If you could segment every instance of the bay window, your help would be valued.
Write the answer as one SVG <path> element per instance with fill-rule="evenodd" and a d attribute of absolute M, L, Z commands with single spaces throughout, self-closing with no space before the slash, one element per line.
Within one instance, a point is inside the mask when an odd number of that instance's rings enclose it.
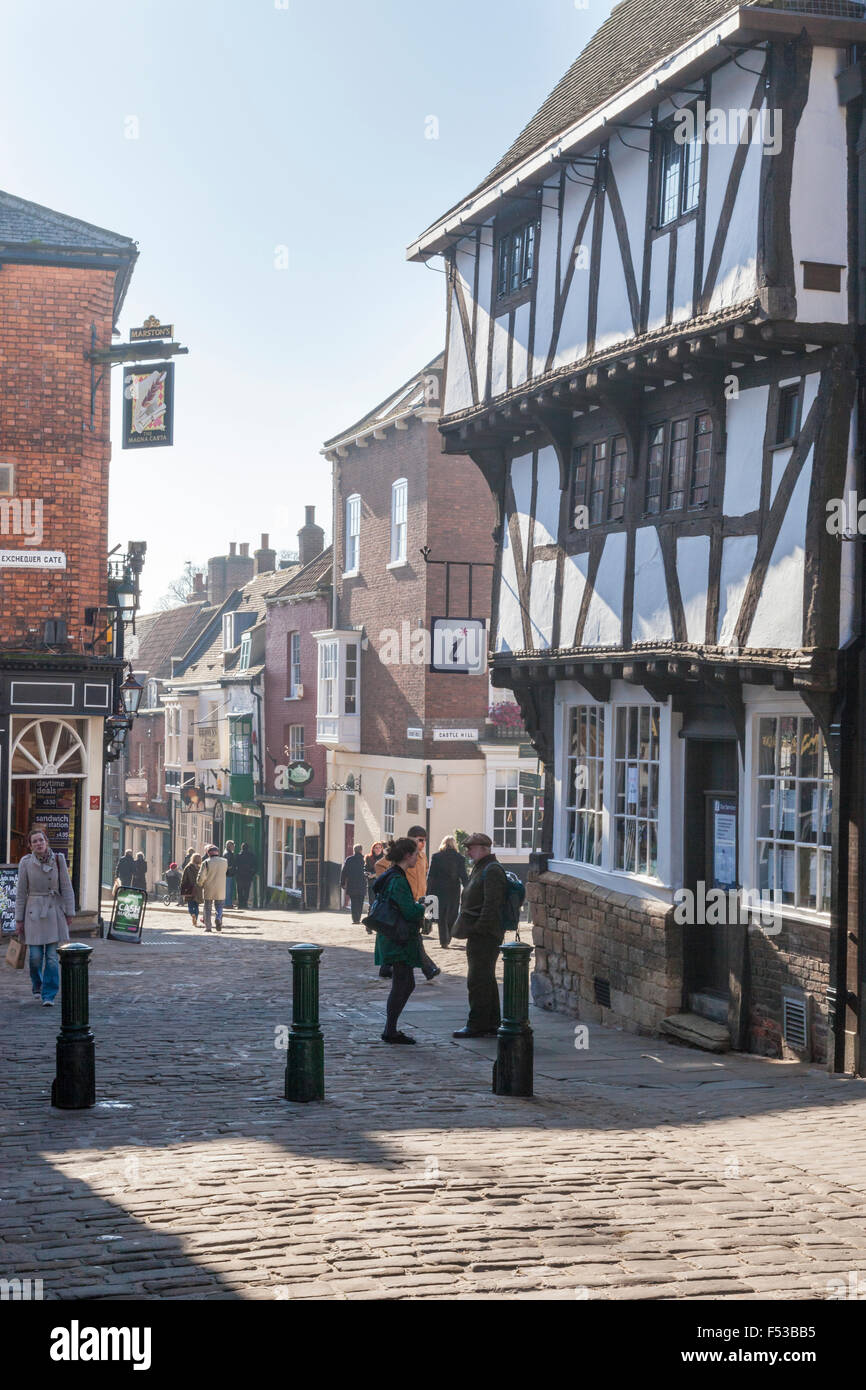
<path fill-rule="evenodd" d="M 777 715 L 758 718 L 755 766 L 757 786 L 757 889 L 785 905 L 825 913 L 830 912 L 832 777 L 828 752 L 816 720 L 806 715 Z"/>
<path fill-rule="evenodd" d="M 515 769 L 501 769 L 496 772 L 496 780 L 494 789 L 493 830 L 494 850 L 529 851 L 535 849 L 539 837 L 542 805 L 537 776 L 524 774 Z"/>

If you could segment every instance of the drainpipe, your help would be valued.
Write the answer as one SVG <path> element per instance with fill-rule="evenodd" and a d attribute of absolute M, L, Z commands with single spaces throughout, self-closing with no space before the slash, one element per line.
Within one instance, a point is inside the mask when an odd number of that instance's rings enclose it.
<path fill-rule="evenodd" d="M 249 682 L 249 689 L 256 701 L 257 751 L 257 769 L 255 779 L 255 787 L 259 800 L 260 828 L 260 907 L 264 907 L 266 880 L 266 848 L 265 813 L 262 798 L 264 794 L 263 769 L 262 694 L 255 688 L 259 677 L 253 676 Z"/>
<path fill-rule="evenodd" d="M 433 775 L 431 766 L 428 762 L 426 768 L 425 791 L 425 824 L 427 837 L 428 861 L 431 850 L 430 838 L 431 810 L 429 802 L 432 795 Z"/>

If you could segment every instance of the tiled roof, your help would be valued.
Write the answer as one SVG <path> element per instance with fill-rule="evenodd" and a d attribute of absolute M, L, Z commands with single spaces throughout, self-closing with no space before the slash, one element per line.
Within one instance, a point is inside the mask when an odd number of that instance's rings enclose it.
<path fill-rule="evenodd" d="M 501 159 L 468 198 L 476 195 L 507 173 L 526 158 L 618 94 L 627 85 L 730 12 L 757 3 L 763 8 L 856 19 L 864 19 L 864 6 L 851 0 L 768 0 L 680 0 L 621 0 Z"/>
<path fill-rule="evenodd" d="M 318 587 L 330 585 L 332 577 L 333 547 L 329 545 L 316 557 L 305 566 L 294 573 L 285 586 L 277 590 L 271 597 L 276 599 L 295 594 L 303 594 L 311 592 Z"/>
<path fill-rule="evenodd" d="M 240 602 L 234 602 L 231 594 L 220 609 L 210 610 L 213 618 L 229 612 L 241 613 L 250 612 L 257 614 L 257 623 L 265 616 L 265 598 L 283 587 L 294 572 L 283 570 L 268 572 L 255 577 L 242 587 Z M 177 680 L 189 684 L 204 680 L 212 681 L 221 679 L 225 671 L 223 646 L 222 621 L 214 623 L 210 642 L 191 664 L 178 675 Z M 244 678 L 254 675 L 261 668 L 256 665 L 243 673 Z"/>
<path fill-rule="evenodd" d="M 195 600 L 164 611 L 140 616 L 136 622 L 137 654 L 133 661 L 134 670 L 160 680 L 170 676 L 172 656 L 181 656 L 188 650 L 216 609 L 209 606 L 205 600 Z"/>
<path fill-rule="evenodd" d="M 423 407 L 425 403 L 425 378 L 442 373 L 444 362 L 444 352 L 440 352 L 437 356 L 393 393 L 353 425 L 343 430 L 331 439 L 326 441 L 324 446 L 326 450 L 335 446 L 345 439 L 353 437 L 367 429 L 386 426 L 390 420 L 411 409 Z"/>
<path fill-rule="evenodd" d="M 31 245 L 41 243 L 47 246 L 81 250 L 136 252 L 135 243 L 129 238 L 0 190 L 0 243 L 7 245 Z"/>

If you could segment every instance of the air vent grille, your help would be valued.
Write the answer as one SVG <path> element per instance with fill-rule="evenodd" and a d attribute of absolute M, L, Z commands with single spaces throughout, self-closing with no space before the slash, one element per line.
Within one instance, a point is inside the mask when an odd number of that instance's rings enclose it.
<path fill-rule="evenodd" d="M 605 1008 L 611 1009 L 611 991 L 610 982 L 599 977 L 594 977 L 594 993 L 596 1003 Z"/>
<path fill-rule="evenodd" d="M 805 1000 L 786 997 L 783 1000 L 783 1035 L 786 1042 L 791 1048 L 800 1051 L 806 1050 L 807 1044 L 807 1009 Z"/>

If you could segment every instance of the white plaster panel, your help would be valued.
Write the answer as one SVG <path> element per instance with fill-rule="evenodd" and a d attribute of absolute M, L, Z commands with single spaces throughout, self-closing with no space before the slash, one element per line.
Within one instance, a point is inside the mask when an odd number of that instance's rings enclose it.
<path fill-rule="evenodd" d="M 573 647 L 580 609 L 586 584 L 588 565 L 588 553 L 565 556 L 563 570 L 563 590 L 560 629 L 560 645 L 564 648 Z"/>
<path fill-rule="evenodd" d="M 648 526 L 638 529 L 635 535 L 635 562 L 632 637 L 634 642 L 659 641 L 673 640 L 673 630 L 668 598 L 663 559 L 656 526 Z"/>
<path fill-rule="evenodd" d="M 808 97 L 796 135 L 793 164 L 791 198 L 791 233 L 797 291 L 797 317 L 808 322 L 848 322 L 847 270 L 842 272 L 840 293 L 804 290 L 802 261 L 815 261 L 847 266 L 847 165 L 843 156 L 846 146 L 846 108 L 839 103 L 835 75 L 846 65 L 842 50 L 816 46 L 813 50 Z"/>
<path fill-rule="evenodd" d="M 803 394 L 802 423 L 805 424 L 819 391 L 821 375 L 818 371 L 807 375 L 805 381 Z"/>
<path fill-rule="evenodd" d="M 763 159 L 762 122 L 759 118 L 754 124 L 750 146 L 747 154 L 726 236 L 718 273 L 708 309 L 711 313 L 753 297 L 757 290 L 756 266 L 758 211 L 761 165 Z M 705 245 L 705 270 L 712 249 L 713 235 L 707 235 Z M 706 226 L 714 231 L 716 226 L 708 217 Z M 720 146 L 709 146 L 710 150 L 724 148 Z"/>
<path fill-rule="evenodd" d="M 531 305 L 528 301 L 518 307 L 515 313 L 514 334 L 512 349 L 512 388 L 524 384 L 527 379 L 528 357 L 528 345 L 530 322 Z"/>
<path fill-rule="evenodd" d="M 670 234 L 656 238 L 651 245 L 651 261 L 649 291 L 649 308 L 647 329 L 651 332 L 665 326 L 667 310 L 667 288 L 668 280 L 671 239 Z"/>
<path fill-rule="evenodd" d="M 483 398 L 486 388 L 488 349 L 491 328 L 490 313 L 490 302 L 492 283 L 493 254 L 492 241 L 492 223 L 488 223 L 482 231 L 483 240 L 479 252 L 479 290 L 477 306 L 477 320 L 475 346 L 475 357 L 476 377 L 479 395 Z M 490 245 L 484 244 L 489 241 Z"/>
<path fill-rule="evenodd" d="M 739 397 L 728 400 L 726 413 L 727 441 L 723 511 L 727 516 L 742 516 L 758 508 L 760 499 L 764 441 L 769 394 L 769 386 L 740 391 Z"/>
<path fill-rule="evenodd" d="M 710 540 L 708 536 L 688 536 L 677 538 L 677 572 L 686 625 L 687 638 L 690 643 L 702 645 L 706 642 L 706 619 L 709 572 Z"/>
<path fill-rule="evenodd" d="M 749 647 L 796 649 L 802 647 L 803 615 L 803 597 L 806 521 L 812 470 L 812 450 L 794 489 L 785 515 L 761 591 L 748 640 Z"/>
<path fill-rule="evenodd" d="M 507 363 L 510 315 L 506 314 L 498 317 L 494 320 L 492 354 L 491 397 L 495 398 L 507 391 Z"/>
<path fill-rule="evenodd" d="M 546 185 L 544 190 L 539 243 L 537 277 L 535 298 L 536 308 L 533 377 L 542 374 L 545 369 L 551 340 L 555 308 L 559 217 L 558 207 L 559 185 L 558 180 L 555 185 Z"/>
<path fill-rule="evenodd" d="M 772 458 L 772 470 L 770 492 L 770 502 L 771 506 L 775 499 L 779 484 L 793 453 L 793 447 L 774 450 Z"/>
<path fill-rule="evenodd" d="M 451 308 L 446 379 L 445 388 L 444 410 L 446 414 L 469 408 L 473 403 L 471 379 L 465 348 L 459 311 L 455 292 L 453 294 Z"/>
<path fill-rule="evenodd" d="M 694 220 L 680 227 L 677 236 L 677 244 L 672 322 L 676 323 L 691 318 L 693 314 L 695 257 L 696 239 L 696 223 Z"/>
<path fill-rule="evenodd" d="M 555 449 L 550 445 L 539 450 L 537 466 L 537 493 L 534 538 L 535 545 L 557 544 L 558 540 L 561 492 L 559 463 Z"/>
<path fill-rule="evenodd" d="M 575 267 L 568 298 L 564 308 L 553 366 L 558 367 L 580 359 L 586 354 L 589 289 L 590 282 L 589 253 L 594 215 L 593 211 L 587 221 L 583 242 L 587 253 L 584 257 L 585 265 L 579 260 Z M 565 204 L 563 217 L 560 284 L 564 284 L 574 250 L 578 257 L 580 248 L 573 248 L 574 239 L 582 212 L 590 195 L 590 190 L 581 185 L 566 181 Z"/>
<path fill-rule="evenodd" d="M 732 639 L 746 587 L 753 565 L 757 547 L 757 537 L 752 536 L 726 538 L 723 543 L 720 584 L 719 609 L 719 645 L 728 645 Z"/>
<path fill-rule="evenodd" d="M 635 331 L 632 321 L 623 262 L 609 200 L 605 206 L 601 260 L 601 273 L 599 279 L 595 349 L 599 351 L 633 337 Z"/>
<path fill-rule="evenodd" d="M 728 181 L 737 145 L 733 141 L 717 144 L 704 144 L 703 152 L 707 160 L 706 226 L 704 278 L 716 228 L 719 223 Z M 729 110 L 750 109 L 755 87 L 756 77 L 746 73 L 732 61 L 713 73 L 711 82 L 710 109 Z M 758 54 L 752 54 L 747 65 L 757 70 L 759 65 Z"/>
<path fill-rule="evenodd" d="M 642 264 L 643 241 L 646 217 L 647 182 L 649 165 L 646 151 L 632 148 L 618 140 L 612 140 L 609 149 L 609 158 L 614 171 L 629 237 L 631 257 L 636 270 L 637 280 L 640 285 L 640 268 Z"/>
<path fill-rule="evenodd" d="M 533 645 L 536 650 L 549 648 L 551 643 L 554 611 L 555 587 L 557 564 L 555 560 L 536 561 L 532 567 L 530 587 L 530 617 Z"/>
<path fill-rule="evenodd" d="M 502 556 L 496 641 L 496 652 L 510 652 L 524 650 L 524 643 L 520 602 L 517 585 L 515 560 L 507 525 L 503 530 Z"/>
<path fill-rule="evenodd" d="M 623 533 L 612 533 L 607 537 L 587 615 L 583 640 L 584 646 L 617 646 L 622 644 L 622 614 L 627 536 Z"/>
<path fill-rule="evenodd" d="M 529 520 L 531 512 L 532 472 L 532 453 L 512 459 L 511 470 L 511 480 L 514 493 L 516 510 L 518 516 L 524 563 L 527 555 Z"/>

